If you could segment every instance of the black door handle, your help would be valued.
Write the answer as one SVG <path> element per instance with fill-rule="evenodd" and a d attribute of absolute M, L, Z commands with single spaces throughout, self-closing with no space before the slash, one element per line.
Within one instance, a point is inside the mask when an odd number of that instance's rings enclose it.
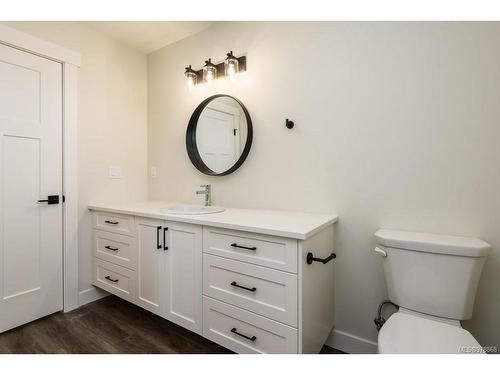
<path fill-rule="evenodd" d="M 312 262 L 320 262 L 324 264 L 325 264 L 336 258 L 336 254 L 335 253 L 331 253 L 327 258 L 315 258 L 311 252 L 308 252 L 306 259 L 306 263 L 308 264 L 312 264 Z"/>
<path fill-rule="evenodd" d="M 236 328 L 232 328 L 231 331 L 231 332 L 248 340 L 253 342 L 258 338 L 255 336 L 250 337 L 238 332 Z"/>
<path fill-rule="evenodd" d="M 157 249 L 161 249 L 162 247 L 162 245 L 160 243 L 160 232 L 162 228 L 163 227 L 159 226 L 157 228 Z"/>
<path fill-rule="evenodd" d="M 116 221 L 105 220 L 104 223 L 113 225 L 117 225 L 120 223 Z"/>
<path fill-rule="evenodd" d="M 244 286 L 238 285 L 236 281 L 232 281 L 230 285 L 253 292 L 256 292 L 257 288 L 255 287 L 249 288 Z"/>
<path fill-rule="evenodd" d="M 117 251 L 120 249 L 118 248 L 114 248 L 110 246 L 105 246 L 106 249 L 113 251 Z"/>
<path fill-rule="evenodd" d="M 168 246 L 165 244 L 167 243 L 166 238 L 166 233 L 168 229 L 168 227 L 165 227 L 163 230 L 163 250 L 168 250 Z"/>
<path fill-rule="evenodd" d="M 120 280 L 118 279 L 113 279 L 109 276 L 107 276 L 104 278 L 114 283 L 118 282 Z"/>
<path fill-rule="evenodd" d="M 46 198 L 48 199 L 39 200 L 36 202 L 41 203 L 46 203 L 49 205 L 55 204 L 59 204 L 59 195 L 51 195 Z"/>
<path fill-rule="evenodd" d="M 233 243 L 229 246 L 233 247 L 240 248 L 248 250 L 252 250 L 253 251 L 257 250 L 257 247 L 249 247 L 236 244 L 238 243 Z"/>

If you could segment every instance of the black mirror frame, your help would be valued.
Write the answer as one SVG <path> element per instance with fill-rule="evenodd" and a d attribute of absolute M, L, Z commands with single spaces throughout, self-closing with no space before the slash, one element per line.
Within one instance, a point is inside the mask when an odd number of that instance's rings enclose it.
<path fill-rule="evenodd" d="M 188 156 L 195 167 L 201 172 L 207 175 L 216 176 L 224 176 L 234 172 L 241 166 L 246 159 L 250 151 L 253 138 L 253 129 L 251 119 L 248 111 L 242 102 L 233 96 L 222 94 L 218 94 L 210 97 L 201 102 L 195 110 L 190 118 L 186 134 L 186 145 Z M 223 172 L 219 173 L 212 171 L 203 161 L 199 153 L 196 142 L 196 130 L 198 121 L 201 114 L 205 107 L 213 100 L 220 97 L 229 97 L 236 101 L 241 107 L 245 115 L 247 124 L 247 139 L 242 153 L 236 163 L 229 169 Z"/>

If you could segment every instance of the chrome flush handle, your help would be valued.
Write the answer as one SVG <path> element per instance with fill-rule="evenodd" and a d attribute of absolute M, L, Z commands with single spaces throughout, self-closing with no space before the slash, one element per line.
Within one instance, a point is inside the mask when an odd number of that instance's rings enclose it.
<path fill-rule="evenodd" d="M 387 255 L 386 251 L 383 250 L 378 247 L 375 247 L 374 251 L 383 257 L 387 257 Z"/>

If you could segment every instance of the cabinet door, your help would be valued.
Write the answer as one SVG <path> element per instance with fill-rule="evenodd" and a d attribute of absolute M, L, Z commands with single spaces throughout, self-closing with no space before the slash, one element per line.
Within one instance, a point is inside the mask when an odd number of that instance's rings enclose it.
<path fill-rule="evenodd" d="M 164 279 L 162 283 L 162 294 L 164 294 L 165 306 L 163 315 L 166 319 L 197 333 L 202 335 L 202 226 L 196 225 L 166 221 L 165 223 L 166 231 L 166 245 L 168 249 L 164 252 L 165 260 L 165 266 Z"/>
<path fill-rule="evenodd" d="M 138 250 L 137 273 L 137 303 L 142 307 L 156 314 L 161 314 L 160 286 L 162 270 L 162 262 L 164 261 L 163 234 L 164 221 L 142 218 L 138 218 L 137 223 L 137 238 Z"/>

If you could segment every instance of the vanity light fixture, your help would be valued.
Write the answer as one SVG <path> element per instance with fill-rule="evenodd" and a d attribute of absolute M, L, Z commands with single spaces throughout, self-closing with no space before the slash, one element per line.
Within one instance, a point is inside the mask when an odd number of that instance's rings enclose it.
<path fill-rule="evenodd" d="M 225 75 L 230 78 L 234 78 L 234 76 L 239 70 L 239 62 L 237 58 L 233 55 L 233 51 L 231 51 L 225 55 L 227 55 L 227 56 L 224 62 L 224 67 Z"/>
<path fill-rule="evenodd" d="M 185 68 L 185 74 L 184 72 L 187 87 L 189 91 L 191 91 L 193 87 L 193 86 L 197 84 L 197 80 L 198 76 L 197 72 L 193 69 L 192 68 L 190 64 L 189 66 Z"/>
<path fill-rule="evenodd" d="M 205 61 L 205 65 L 202 69 L 196 70 L 192 69 L 191 65 L 185 68 L 185 72 L 184 73 L 187 86 L 190 92 L 194 85 L 204 82 L 210 82 L 215 79 L 225 77 L 233 78 L 237 73 L 246 71 L 246 55 L 236 57 L 231 50 L 230 52 L 226 54 L 226 59 L 222 62 L 216 64 L 211 61 L 211 58 Z"/>
<path fill-rule="evenodd" d="M 209 59 L 205 61 L 205 64 L 203 68 L 203 77 L 205 82 L 211 82 L 212 80 L 217 78 L 217 66 L 211 62 L 211 58 L 209 58 Z"/>

